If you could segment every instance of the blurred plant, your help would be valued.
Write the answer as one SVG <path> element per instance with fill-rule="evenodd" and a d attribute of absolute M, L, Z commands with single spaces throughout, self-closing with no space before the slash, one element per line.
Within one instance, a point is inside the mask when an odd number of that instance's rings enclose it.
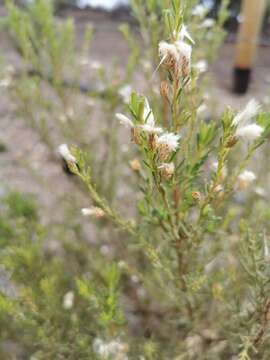
<path fill-rule="evenodd" d="M 92 171 L 83 152 L 76 149 L 70 150 L 75 161 L 69 161 L 70 170 L 79 176 L 86 185 L 95 206 L 99 208 L 103 215 L 127 232 L 152 265 L 155 272 L 159 272 L 159 276 L 152 280 L 155 288 L 160 287 L 164 292 L 158 296 L 161 303 L 173 303 L 175 321 L 173 333 L 184 337 L 192 342 L 188 334 L 196 334 L 203 326 L 205 319 L 205 303 L 202 299 L 202 295 L 210 301 L 221 301 L 224 312 L 220 319 L 219 306 L 215 306 L 208 315 L 209 327 L 215 326 L 215 337 L 219 339 L 227 326 L 228 310 L 225 305 L 231 302 L 228 298 L 225 274 L 221 272 L 217 276 L 207 277 L 206 265 L 211 258 L 209 243 L 216 237 L 223 222 L 232 194 L 247 189 L 256 178 L 253 173 L 245 169 L 254 152 L 265 142 L 269 135 L 270 124 L 268 115 L 263 127 L 254 120 L 259 111 L 259 106 L 255 101 L 251 101 L 244 110 L 236 115 L 230 110 L 226 111 L 220 122 L 206 122 L 197 116 L 197 105 L 196 98 L 197 76 L 191 70 L 191 60 L 193 40 L 183 22 L 183 8 L 180 1 L 175 0 L 166 13 L 168 40 L 159 42 L 160 65 L 164 70 L 164 80 L 160 83 L 161 95 L 168 104 L 167 118 L 159 125 L 146 97 L 132 93 L 129 105 L 131 118 L 121 114 L 117 114 L 120 123 L 130 129 L 132 139 L 137 147 L 141 160 L 136 170 L 139 176 L 139 186 L 142 196 L 138 203 L 138 221 L 123 219 L 119 212 L 113 209 L 103 197 L 98 193 L 92 180 Z M 237 164 L 227 170 L 227 164 L 243 141 L 247 144 L 247 151 Z M 227 334 L 225 338 L 228 343 L 219 344 L 221 340 L 217 340 L 216 346 L 221 345 L 220 353 L 229 354 L 229 348 L 236 352 L 237 347 L 229 339 Z M 187 345 L 179 345 L 166 355 L 170 357 L 190 351 L 187 340 Z M 205 169 L 210 157 L 217 159 L 210 177 L 206 174 Z M 262 328 L 269 327 L 264 313 Z M 202 338 L 198 337 L 202 348 L 206 346 Z M 212 357 L 214 348 L 208 349 Z M 261 351 L 257 341 L 256 351 Z M 264 311 L 269 299 L 265 300 Z M 221 279 L 215 283 L 216 277 Z M 95 217 L 95 212 L 90 213 Z M 152 329 L 155 334 L 157 329 Z"/>
<path fill-rule="evenodd" d="M 110 144 L 103 160 L 98 159 L 97 143 L 86 140 L 70 126 L 72 121 L 59 122 L 61 136 L 51 139 L 48 117 L 55 117 L 56 107 L 70 106 L 69 95 L 74 100 L 74 90 L 82 92 L 76 66 L 70 73 L 60 66 L 62 36 L 58 35 L 63 29 L 53 18 L 52 8 L 43 0 L 39 0 L 23 11 L 9 2 L 8 25 L 25 60 L 23 76 L 12 76 L 13 90 L 24 105 L 24 111 L 32 127 L 37 127 L 37 109 L 33 110 L 38 99 L 38 110 L 47 110 L 41 133 L 53 149 L 59 138 L 77 145 L 70 148 L 64 143 L 58 147 L 69 171 L 77 176 L 85 186 L 92 203 L 80 210 L 85 220 L 92 219 L 97 225 L 99 243 L 92 239 L 92 228 L 85 233 L 76 218 L 71 223 L 40 225 L 37 210 L 33 202 L 17 193 L 12 193 L 2 201 L 0 219 L 1 263 L 12 292 L 0 289 L 0 336 L 3 356 L 12 358 L 11 344 L 18 345 L 22 359 L 147 359 L 269 359 L 269 241 L 264 229 L 269 213 L 262 207 L 259 219 L 246 210 L 253 208 L 256 194 L 252 191 L 258 177 L 247 167 L 258 149 L 266 142 L 270 133 L 270 115 L 261 111 L 259 104 L 253 100 L 238 114 L 229 109 L 218 119 L 204 119 L 202 115 L 202 99 L 199 76 L 206 63 L 194 64 L 194 60 L 212 60 L 213 50 L 224 35 L 221 25 L 226 19 L 227 1 L 224 1 L 217 22 L 206 18 L 208 9 L 194 1 L 133 1 L 132 5 L 148 48 L 147 58 L 151 60 L 147 81 L 159 71 L 160 96 L 150 86 L 149 99 L 132 91 L 128 83 L 119 81 L 115 84 L 105 70 L 100 68 L 101 90 L 86 89 L 103 103 L 108 114 L 117 109 L 122 97 L 130 116 L 118 112 L 116 117 L 130 135 L 135 148 L 133 160 L 117 156 L 117 135 L 113 130 L 119 125 L 109 117 L 105 140 Z M 110 187 L 115 175 L 125 174 L 124 167 L 128 161 L 135 179 L 120 184 L 129 185 L 133 207 L 112 200 L 108 187 L 102 187 L 103 176 Z M 129 83 L 138 60 L 142 60 L 137 43 L 125 24 L 121 29 L 132 50 L 124 77 Z M 48 107 L 42 90 L 46 83 L 53 95 Z M 105 172 L 105 160 L 112 147 L 114 160 Z M 71 58 L 75 59 L 74 46 L 68 46 Z M 34 86 L 33 92 L 28 93 L 27 82 Z M 74 30 L 68 40 L 73 44 Z M 35 86 L 28 67 L 34 75 Z M 72 110 L 67 117 L 73 118 Z M 19 32 L 18 23 L 23 24 Z"/>
<path fill-rule="evenodd" d="M 106 72 L 102 65 L 89 59 L 89 50 L 93 31 L 92 26 L 87 26 L 79 50 L 76 45 L 77 37 L 73 20 L 69 19 L 65 21 L 55 18 L 53 2 L 42 0 L 34 1 L 25 8 L 18 7 L 12 0 L 7 0 L 6 5 L 9 15 L 2 21 L 9 32 L 15 48 L 23 61 L 21 68 L 9 70 L 8 86 L 15 102 L 17 103 L 19 113 L 31 128 L 37 131 L 42 141 L 54 152 L 60 139 L 65 142 L 75 142 L 86 150 L 93 165 L 96 169 L 97 182 L 101 190 L 106 192 L 111 200 L 114 195 L 114 186 L 117 176 L 115 165 L 116 160 L 122 153 L 116 153 L 117 145 L 117 123 L 110 121 L 109 115 L 113 112 L 123 97 L 118 93 L 123 86 L 123 82 L 119 77 L 115 68 Z M 96 112 L 102 111 L 103 122 L 97 125 L 103 136 L 96 137 L 92 134 L 94 117 L 99 116 Z M 92 153 L 97 152 L 101 155 L 92 157 Z M 96 88 L 92 87 L 91 83 L 96 83 Z M 106 182 L 110 175 L 110 181 Z M 86 119 L 90 119 L 90 124 Z"/>

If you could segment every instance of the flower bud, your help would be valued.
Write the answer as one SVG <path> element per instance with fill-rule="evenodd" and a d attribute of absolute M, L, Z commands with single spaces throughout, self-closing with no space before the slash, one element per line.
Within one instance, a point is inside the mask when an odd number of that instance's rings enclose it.
<path fill-rule="evenodd" d="M 175 171 L 175 166 L 173 162 L 169 163 L 165 163 L 160 166 L 159 167 L 160 172 L 162 177 L 163 178 L 167 180 L 171 178 L 173 175 Z"/>
<path fill-rule="evenodd" d="M 139 171 L 141 170 L 141 166 L 140 162 L 138 158 L 135 158 L 129 162 L 130 166 L 133 171 Z"/>
<path fill-rule="evenodd" d="M 82 208 L 81 211 L 82 215 L 85 216 L 91 216 L 97 218 L 101 218 L 105 216 L 105 213 L 101 208 L 97 207 L 93 207 L 89 208 Z"/>
<path fill-rule="evenodd" d="M 198 191 L 193 191 L 191 195 L 192 195 L 193 200 L 198 201 L 202 200 L 201 199 L 201 193 Z"/>
<path fill-rule="evenodd" d="M 226 147 L 231 148 L 238 142 L 238 138 L 235 136 L 230 136 L 227 142 Z"/>

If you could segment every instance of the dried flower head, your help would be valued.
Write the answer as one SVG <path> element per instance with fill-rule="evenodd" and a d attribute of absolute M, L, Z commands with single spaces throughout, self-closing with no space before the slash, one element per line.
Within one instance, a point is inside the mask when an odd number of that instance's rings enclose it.
<path fill-rule="evenodd" d="M 179 145 L 180 135 L 179 135 L 172 133 L 166 133 L 158 137 L 157 142 L 157 148 L 159 153 L 159 157 L 161 161 L 166 161 L 172 152 L 176 151 Z"/>
<path fill-rule="evenodd" d="M 161 176 L 165 179 L 170 179 L 173 175 L 175 171 L 175 166 L 173 162 L 169 162 L 171 163 L 165 163 L 161 164 L 158 168 L 160 170 Z"/>

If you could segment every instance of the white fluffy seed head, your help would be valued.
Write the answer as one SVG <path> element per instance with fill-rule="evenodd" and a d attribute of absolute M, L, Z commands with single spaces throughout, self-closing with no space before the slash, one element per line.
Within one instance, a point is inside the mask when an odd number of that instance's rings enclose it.
<path fill-rule="evenodd" d="M 162 63 L 166 58 L 171 57 L 177 62 L 179 61 L 179 53 L 175 45 L 164 41 L 161 41 L 159 44 L 159 52 L 161 59 L 163 59 Z"/>

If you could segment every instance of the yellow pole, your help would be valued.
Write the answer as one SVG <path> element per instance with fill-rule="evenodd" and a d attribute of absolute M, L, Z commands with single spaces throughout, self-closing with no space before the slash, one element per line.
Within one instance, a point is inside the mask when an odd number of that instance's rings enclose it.
<path fill-rule="evenodd" d="M 256 56 L 256 52 L 259 41 L 259 38 L 263 20 L 266 4 L 266 0 L 242 0 L 242 5 L 241 16 L 242 20 L 241 22 L 237 40 L 236 53 L 234 77 L 234 88 L 235 92 L 240 93 L 244 93 L 247 91 L 250 79 L 251 72 Z"/>

